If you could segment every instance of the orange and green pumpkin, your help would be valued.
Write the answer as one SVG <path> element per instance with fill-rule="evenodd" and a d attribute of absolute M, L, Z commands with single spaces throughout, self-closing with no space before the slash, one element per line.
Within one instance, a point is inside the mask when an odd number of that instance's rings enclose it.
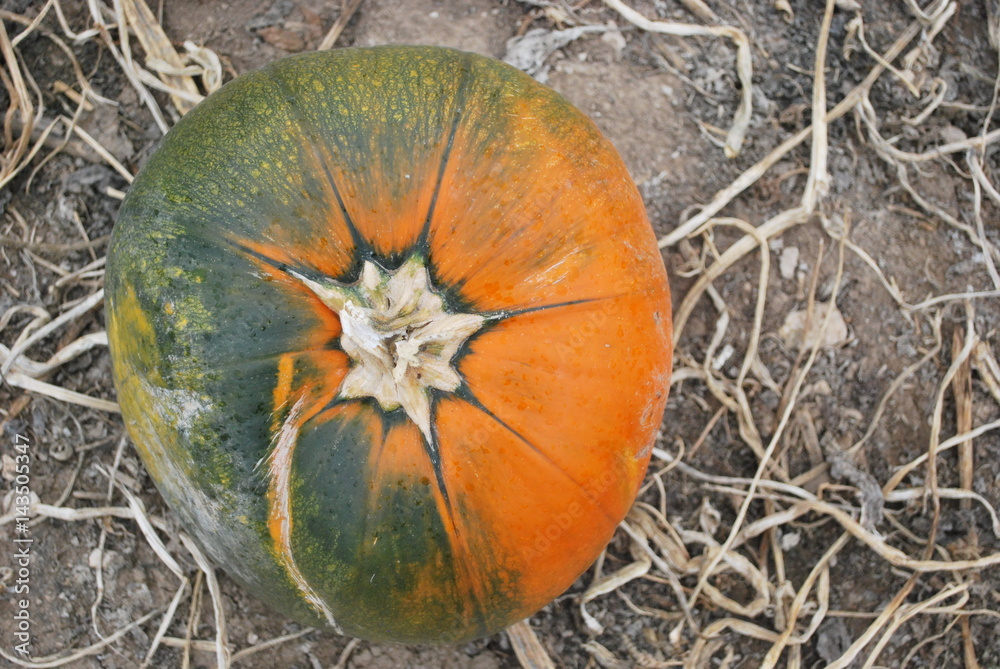
<path fill-rule="evenodd" d="M 121 209 L 107 259 L 107 323 L 119 398 L 129 433 L 165 499 L 213 560 L 258 597 L 294 618 L 363 638 L 418 642 L 456 642 L 489 634 L 533 613 L 571 585 L 598 555 L 631 505 L 645 471 L 666 400 L 671 362 L 670 302 L 665 270 L 638 193 L 617 153 L 589 120 L 557 94 L 513 68 L 484 57 L 438 48 L 381 46 L 290 57 L 233 81 L 180 120 L 139 174 Z"/>

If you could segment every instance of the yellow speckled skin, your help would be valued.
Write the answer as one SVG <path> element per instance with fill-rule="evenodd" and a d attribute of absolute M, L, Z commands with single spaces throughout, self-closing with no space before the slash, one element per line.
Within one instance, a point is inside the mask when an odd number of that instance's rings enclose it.
<path fill-rule="evenodd" d="M 666 274 L 638 194 L 617 154 L 592 123 L 554 92 L 504 64 L 474 55 L 427 47 L 381 47 L 309 54 L 285 59 L 226 85 L 178 123 L 139 175 L 121 210 L 108 258 L 107 303 L 109 338 L 122 411 L 134 442 L 165 499 L 215 562 L 268 603 L 298 619 L 366 638 L 418 642 L 457 642 L 492 633 L 530 614 L 564 591 L 599 553 L 625 514 L 641 482 L 665 404 L 671 363 L 669 293 Z M 337 391 L 352 362 L 340 348 L 340 320 L 296 276 L 355 282 L 365 260 L 392 271 L 414 255 L 425 263 L 433 283 L 452 312 L 483 314 L 488 324 L 461 348 L 452 363 L 464 381 L 453 394 L 434 390 L 431 438 L 426 438 L 401 410 L 384 411 L 370 398 L 344 400 Z"/>

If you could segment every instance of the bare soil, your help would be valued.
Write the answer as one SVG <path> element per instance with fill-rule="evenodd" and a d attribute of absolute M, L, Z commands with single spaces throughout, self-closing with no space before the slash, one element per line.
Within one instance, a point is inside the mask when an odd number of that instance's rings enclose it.
<path fill-rule="evenodd" d="M 897 165 L 876 149 L 859 113 L 849 112 L 829 127 L 829 192 L 807 221 L 769 240 L 770 268 L 756 367 L 743 383 L 748 409 L 765 445 L 782 428 L 767 480 L 791 482 L 859 518 L 864 480 L 884 486 L 899 468 L 958 432 L 963 409 L 975 428 L 1000 419 L 1000 397 L 991 393 L 987 359 L 971 362 L 971 395 L 958 400 L 946 378 L 972 323 L 980 341 L 997 351 L 1000 303 L 995 295 L 903 309 L 862 254 L 845 248 L 842 277 L 836 282 L 839 242 L 828 231 L 847 222 L 851 240 L 912 304 L 944 294 L 997 290 L 983 251 L 972 237 L 980 204 L 987 246 L 1000 244 L 996 202 L 975 193 L 965 150 L 905 165 L 912 193 L 901 181 Z M 726 158 L 716 128 L 729 129 L 740 98 L 735 49 L 724 38 L 659 36 L 637 29 L 597 0 L 572 3 L 504 0 L 363 0 L 336 46 L 410 43 L 449 46 L 503 58 L 510 39 L 531 29 L 615 22 L 622 31 L 587 33 L 547 56 L 539 75 L 590 116 L 618 148 L 642 192 L 657 235 L 667 235 L 776 146 L 812 123 L 813 74 L 825 3 L 791 0 L 788 15 L 777 1 L 706 0 L 721 22 L 744 30 L 752 43 L 754 110 L 745 144 L 736 158 Z M 706 480 L 693 473 L 752 480 L 760 462 L 739 429 L 738 411 L 722 403 L 708 383 L 735 384 L 753 337 L 761 261 L 752 251 L 713 281 L 729 320 L 719 345 L 711 344 L 721 315 L 707 293 L 697 303 L 677 345 L 676 379 L 657 448 L 681 458 L 688 470 L 655 456 L 641 501 L 660 509 L 693 558 L 708 551 L 696 532 L 723 544 L 739 514 L 747 485 Z M 778 666 L 823 667 L 845 654 L 885 607 L 911 606 L 955 586 L 959 593 L 878 632 L 848 666 L 975 667 L 1000 667 L 1000 568 L 919 573 L 889 562 L 855 536 L 830 561 L 823 622 L 802 646 L 786 649 Z M 56 315 L 61 306 L 90 294 L 101 284 L 101 273 L 64 278 L 104 255 L 125 181 L 106 161 L 75 141 L 76 152 L 64 151 L 44 163 L 38 157 L 0 192 L 0 315 L 0 343 L 10 348 L 34 316 L 16 305 L 33 305 Z M 150 612 L 168 607 L 179 585 L 130 518 L 59 521 L 42 515 L 31 528 L 31 649 L 36 658 L 94 644 Z M 17 434 L 30 442 L 32 491 L 41 502 L 79 509 L 106 505 L 111 470 L 162 522 L 160 537 L 193 580 L 198 567 L 176 537 L 181 534 L 123 434 L 119 415 L 64 402 L 6 384 L 0 387 L 1 454 L 12 457 Z M 901 150 L 916 153 L 981 135 L 994 92 L 998 54 L 989 41 L 987 2 L 963 0 L 915 64 L 894 60 L 919 89 L 914 96 L 894 73 L 884 73 L 871 89 L 870 102 L 882 134 Z M 604 632 L 587 629 L 579 598 L 599 576 L 596 567 L 530 621 L 556 667 L 677 667 L 690 658 L 699 637 L 689 626 L 673 637 L 682 616 L 676 594 L 656 563 L 649 572 L 586 604 Z M 274 0 L 167 0 L 162 3 L 162 28 L 178 48 L 187 39 L 220 55 L 226 80 L 295 51 L 315 48 L 341 12 L 338 2 Z M 927 534 L 935 529 L 936 561 L 977 560 L 1000 552 L 988 508 L 1000 505 L 1000 434 L 990 430 L 974 439 L 971 488 L 983 503 L 932 495 L 885 502 L 886 517 L 873 527 L 880 537 L 914 559 L 926 559 Z M 772 598 L 760 612 L 738 614 L 705 596 L 692 603 L 691 617 L 703 631 L 720 619 L 736 619 L 780 635 L 792 599 L 843 528 L 818 511 L 784 522 L 732 549 L 762 573 Z M 98 40 L 68 44 L 97 93 L 115 102 L 81 114 L 79 124 L 133 174 L 162 136 L 147 108 Z M 520 667 L 505 633 L 456 648 L 353 644 L 340 667 Z M 757 225 L 799 204 L 813 160 L 808 140 L 792 150 L 720 213 Z M 780 421 L 807 355 L 780 331 L 789 313 L 834 296 L 848 335 L 818 351 L 784 427 Z M 302 629 L 249 596 L 220 572 L 221 599 L 233 652 Z M 876 62 L 860 48 L 850 23 L 856 12 L 838 8 L 831 23 L 825 76 L 829 109 L 865 79 Z M 76 81 L 71 60 L 38 30 L 16 46 L 50 115 L 73 115 L 76 105 L 53 86 Z M 677 309 L 704 269 L 747 233 L 721 225 L 664 249 Z M 246 667 L 334 667 L 351 640 L 315 630 L 239 660 Z M 735 624 L 715 631 L 697 666 L 759 667 L 773 641 Z M 46 381 L 93 397 L 115 399 L 106 347 L 97 346 L 55 370 Z M 0 508 L 5 521 L 0 558 L 0 648 L 13 655 L 15 595 L 13 495 Z M 68 667 L 139 667 L 162 619 L 159 615 Z M 915 19 L 905 0 L 863 3 L 864 37 L 882 54 Z M 212 642 L 216 630 L 209 593 L 202 588 L 197 608 L 186 595 L 166 635 Z M 100 308 L 89 311 L 28 349 L 30 359 L 45 360 L 81 336 L 104 329 Z M 941 318 L 941 346 L 890 396 L 870 437 L 849 458 L 856 476 L 832 474 L 827 464 L 863 437 L 894 380 L 936 347 L 935 318 Z M 605 575 L 643 558 L 634 539 L 622 530 L 609 547 L 598 572 Z M 678 1 L 636 0 L 630 4 L 649 18 L 707 24 Z M 710 583 L 732 600 L 747 604 L 757 593 L 745 577 L 733 570 L 713 574 Z M 961 490 L 963 462 L 954 448 L 936 457 L 936 487 Z M 775 496 L 750 503 L 744 526 L 791 505 L 788 495 L 769 487 Z M 68 23 L 78 33 L 92 26 L 86 3 L 64 2 Z M 183 649 L 163 646 L 151 666 L 187 666 Z M 31 18 L 46 4 L 38 0 L 6 0 L 4 10 Z M 997 184 L 1000 165 L 992 142 L 980 155 L 986 179 Z M 208 642 L 189 651 L 190 667 L 216 666 Z M 811 593 L 795 633 L 804 633 L 821 602 Z M 930 474 L 920 466 L 899 489 L 921 489 Z M 918 123 L 911 122 L 932 100 L 945 84 L 943 103 Z M 698 585 L 697 573 L 678 576 L 688 596 Z M 41 25 L 56 36 L 64 33 L 51 13 Z M 10 88 L 0 90 L 0 111 L 11 106 Z M 3 495 L 15 478 L 5 459 Z M 26 27 L 4 18 L 11 38 Z M 109 505 L 128 506 L 116 491 Z"/>

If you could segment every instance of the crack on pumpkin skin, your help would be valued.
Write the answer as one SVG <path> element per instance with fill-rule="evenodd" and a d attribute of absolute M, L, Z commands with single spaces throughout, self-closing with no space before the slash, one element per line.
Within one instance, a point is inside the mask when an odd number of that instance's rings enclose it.
<path fill-rule="evenodd" d="M 307 397 L 302 396 L 293 406 L 275 434 L 275 445 L 267 460 L 269 486 L 267 495 L 269 509 L 268 528 L 276 547 L 279 560 L 288 575 L 307 603 L 325 619 L 328 625 L 340 634 L 342 630 L 323 598 L 312 588 L 298 567 L 292 549 L 291 480 L 292 458 L 302 424 L 306 415 L 303 409 Z"/>

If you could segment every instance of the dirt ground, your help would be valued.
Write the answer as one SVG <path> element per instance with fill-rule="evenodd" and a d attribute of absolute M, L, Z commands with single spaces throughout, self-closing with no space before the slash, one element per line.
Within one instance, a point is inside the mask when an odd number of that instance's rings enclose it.
<path fill-rule="evenodd" d="M 838 3 L 827 31 L 823 3 L 813 0 L 634 0 L 629 4 L 649 19 L 735 27 L 747 35 L 753 68 L 752 111 L 742 149 L 731 159 L 721 147 L 741 100 L 736 49 L 727 37 L 655 35 L 598 0 L 362 0 L 335 46 L 408 43 L 450 46 L 500 58 L 521 52 L 508 41 L 536 29 L 567 37 L 563 45 L 534 60 L 533 72 L 591 116 L 620 151 L 641 191 L 658 236 L 669 235 L 776 148 L 813 124 L 816 47 L 828 36 L 825 70 L 826 110 L 853 93 L 911 25 L 915 31 L 885 72 L 825 130 L 826 149 L 807 135 L 729 197 L 710 226 L 666 241 L 664 252 L 683 329 L 677 344 L 674 385 L 648 480 L 637 507 L 598 565 L 529 622 L 555 667 L 760 667 L 770 649 L 784 648 L 777 667 L 1000 667 L 1000 525 L 993 510 L 1000 502 L 1000 369 L 996 365 L 1000 316 L 998 155 L 991 116 L 998 62 L 990 0 L 894 0 Z M 15 499 L 18 434 L 30 443 L 30 487 L 35 499 L 30 576 L 32 654 L 37 659 L 114 640 L 66 663 L 68 667 L 140 667 L 179 584 L 133 519 L 98 510 L 129 507 L 124 492 L 109 492 L 108 471 L 142 502 L 169 553 L 191 580 L 150 666 L 216 666 L 211 592 L 113 412 L 24 390 L 24 375 L 95 398 L 115 400 L 108 353 L 98 342 L 63 364 L 35 375 L 22 363 L 0 388 L 3 468 L 0 551 L 0 665 L 14 661 L 17 602 Z M 45 322 L 101 287 L 103 258 L 126 179 L 76 135 L 49 160 L 53 139 L 0 192 L 0 356 Z M 2 19 L 34 103 L 48 121 L 78 111 L 57 81 L 79 94 L 80 75 L 107 101 L 79 113 L 79 125 L 133 175 L 163 133 L 99 34 L 73 41 L 52 11 L 25 40 L 15 38 L 47 3 L 37 0 L 4 0 Z M 234 667 L 426 667 L 492 669 L 521 666 L 505 633 L 456 648 L 353 643 L 328 631 L 308 631 L 268 610 L 219 572 L 219 597 L 233 654 L 288 634 L 291 638 L 234 658 Z M 343 11 L 339 0 L 147 0 L 178 52 L 186 40 L 217 53 L 225 80 L 295 51 L 316 48 Z M 100 307 L 83 310 L 26 349 L 25 357 L 41 362 L 104 326 Z M 13 111 L 10 56 L 6 53 L 4 171 L 25 121 Z M 62 2 L 69 30 L 82 34 L 94 25 L 87 3 Z M 827 302 L 835 303 L 816 349 L 801 330 L 817 327 Z M 761 283 L 762 260 L 747 224 L 765 232 L 766 285 Z M 785 227 L 777 224 L 811 192 L 820 196 Z M 175 113 L 169 95 L 153 92 L 169 126 Z M 824 161 L 829 177 L 825 195 L 809 173 Z M 965 446 L 947 440 L 984 426 Z M 555 31 L 601 25 L 572 39 Z M 89 519 L 53 509 L 97 509 Z M 930 451 L 932 463 L 897 472 Z M 133 37 L 131 47 L 140 65 L 145 55 Z M 746 246 L 733 263 L 725 253 Z"/>

